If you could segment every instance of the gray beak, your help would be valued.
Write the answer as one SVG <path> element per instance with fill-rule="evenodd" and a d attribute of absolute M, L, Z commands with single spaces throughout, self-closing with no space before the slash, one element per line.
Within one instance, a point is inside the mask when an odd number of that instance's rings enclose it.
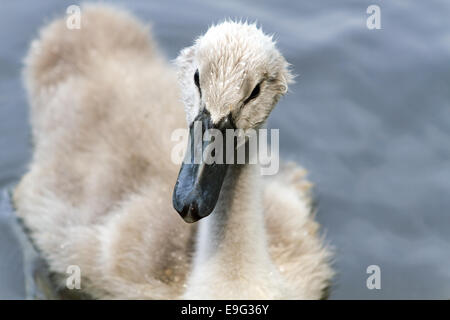
<path fill-rule="evenodd" d="M 214 142 L 216 146 L 221 145 L 215 151 L 221 153 L 222 161 L 213 162 L 207 161 L 206 162 L 202 151 L 205 150 L 212 141 L 204 141 L 203 137 L 207 129 L 217 129 L 221 131 L 224 138 L 226 129 L 235 129 L 230 116 L 220 121 L 217 125 L 213 125 L 208 110 L 203 110 L 199 114 L 189 128 L 189 135 L 188 150 L 184 161 L 179 172 L 173 194 L 173 205 L 175 209 L 187 223 L 192 223 L 209 215 L 214 209 L 218 200 L 223 183 L 229 166 L 226 162 L 225 141 Z M 201 123 L 201 130 L 198 129 Z"/>

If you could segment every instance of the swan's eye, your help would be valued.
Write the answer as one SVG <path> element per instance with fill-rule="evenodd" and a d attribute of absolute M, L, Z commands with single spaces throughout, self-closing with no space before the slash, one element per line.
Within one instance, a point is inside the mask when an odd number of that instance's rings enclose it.
<path fill-rule="evenodd" d="M 251 100 L 255 98 L 259 95 L 260 91 L 260 84 L 256 85 L 255 87 L 248 98 L 244 101 L 244 104 L 248 103 Z"/>
<path fill-rule="evenodd" d="M 199 88 L 197 89 L 200 89 L 199 77 L 199 73 L 198 69 L 197 69 L 194 75 L 194 81 L 195 85 Z"/>
<path fill-rule="evenodd" d="M 202 94 L 199 81 L 199 73 L 198 69 L 197 69 L 194 75 L 194 82 L 197 87 L 199 91 L 200 96 L 200 98 Z"/>

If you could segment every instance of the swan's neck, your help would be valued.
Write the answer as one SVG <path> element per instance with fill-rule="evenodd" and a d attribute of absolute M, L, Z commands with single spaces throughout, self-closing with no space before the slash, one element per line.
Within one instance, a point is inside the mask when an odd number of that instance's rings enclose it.
<path fill-rule="evenodd" d="M 262 287 L 276 279 L 275 270 L 268 253 L 262 202 L 261 178 L 258 165 L 245 165 L 232 165 L 227 173 L 216 208 L 209 216 L 200 221 L 198 236 L 193 268 L 188 287 L 188 298 L 225 297 L 227 293 L 242 297 L 243 292 L 247 292 L 249 296 L 255 298 L 255 291 L 261 292 L 266 291 Z M 225 293 L 208 292 L 209 288 L 224 288 Z"/>
<path fill-rule="evenodd" d="M 200 225 L 197 251 L 198 262 L 208 260 L 214 257 L 224 260 L 225 264 L 231 262 L 236 266 L 252 259 L 256 263 L 258 259 L 265 258 L 266 248 L 266 240 L 262 204 L 261 184 L 257 165 L 232 165 L 224 182 L 218 202 L 214 211 L 210 216 L 200 221 Z"/>

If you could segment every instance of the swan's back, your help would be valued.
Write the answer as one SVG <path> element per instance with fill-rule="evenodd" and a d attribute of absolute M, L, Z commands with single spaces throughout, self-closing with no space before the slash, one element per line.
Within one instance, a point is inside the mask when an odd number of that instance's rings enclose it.
<path fill-rule="evenodd" d="M 111 8 L 90 6 L 83 8 L 81 29 L 68 30 L 63 19 L 57 20 L 42 30 L 40 39 L 33 43 L 26 64 L 25 72 L 31 105 L 31 119 L 33 130 L 34 156 L 29 173 L 23 178 L 15 193 L 15 200 L 19 214 L 29 227 L 33 238 L 46 256 L 53 270 L 64 274 L 68 265 L 80 265 L 83 274 L 95 273 L 101 278 L 101 266 L 118 269 L 116 274 L 124 274 L 132 280 L 142 282 L 142 278 L 163 272 L 162 278 L 171 276 L 181 278 L 171 270 L 165 271 L 171 260 L 180 257 L 165 257 L 168 251 L 178 252 L 170 243 L 187 253 L 190 241 L 183 239 L 190 236 L 190 228 L 176 214 L 172 214 L 171 195 L 178 169 L 170 157 L 172 143 L 170 139 L 173 129 L 186 127 L 174 72 L 153 46 L 147 29 L 126 13 Z M 151 269 L 158 262 L 158 273 Z M 183 270 L 183 261 L 177 261 Z M 160 290 L 161 296 L 168 293 Z M 83 248 L 72 248 L 76 244 Z"/>
<path fill-rule="evenodd" d="M 171 137 L 173 129 L 186 127 L 175 72 L 161 56 L 149 36 L 148 29 L 126 13 L 106 7 L 89 6 L 83 8 L 81 29 L 68 30 L 63 19 L 57 20 L 42 30 L 40 39 L 33 43 L 26 61 L 25 77 L 31 106 L 31 121 L 33 130 L 34 154 L 29 172 L 24 176 L 14 194 L 18 214 L 24 221 L 33 240 L 49 264 L 50 270 L 64 276 L 69 265 L 78 265 L 81 269 L 84 289 L 96 298 L 176 298 L 182 294 L 194 250 L 195 225 L 185 224 L 172 208 L 172 193 L 179 167 L 171 161 L 172 146 Z M 296 189 L 296 181 L 291 181 L 289 168 L 285 174 L 267 181 L 264 197 L 271 255 L 280 270 L 297 288 L 300 298 L 319 298 L 332 273 L 328 265 L 328 254 L 316 232 L 318 227 L 311 216 L 305 190 Z M 307 181 L 301 176 L 300 185 L 305 186 Z"/>
<path fill-rule="evenodd" d="M 54 169 L 55 173 L 43 180 L 43 185 L 51 189 L 75 207 L 95 207 L 86 221 L 97 218 L 110 210 L 129 195 L 156 178 L 174 181 L 177 168 L 170 159 L 171 144 L 170 137 L 174 129 L 184 127 L 183 109 L 180 105 L 174 72 L 153 46 L 147 30 L 126 13 L 107 8 L 89 7 L 83 10 L 82 29 L 66 29 L 64 19 L 58 20 L 42 30 L 41 39 L 33 43 L 26 64 L 26 76 L 32 107 L 32 122 L 35 147 L 35 164 L 45 163 Z"/>

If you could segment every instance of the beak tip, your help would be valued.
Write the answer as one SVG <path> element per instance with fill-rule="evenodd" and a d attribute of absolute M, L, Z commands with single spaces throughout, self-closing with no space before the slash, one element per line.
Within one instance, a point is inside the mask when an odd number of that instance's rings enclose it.
<path fill-rule="evenodd" d="M 200 218 L 197 219 L 190 215 L 185 215 L 187 216 L 183 216 L 183 220 L 187 223 L 189 223 L 189 224 L 197 222 Z"/>
<path fill-rule="evenodd" d="M 185 222 L 190 223 L 192 223 L 196 222 L 202 218 L 199 214 L 198 206 L 197 206 L 196 202 L 192 202 L 192 203 L 181 206 L 183 207 L 176 205 L 178 204 L 174 203 L 174 207 L 177 212 L 178 212 Z"/>

